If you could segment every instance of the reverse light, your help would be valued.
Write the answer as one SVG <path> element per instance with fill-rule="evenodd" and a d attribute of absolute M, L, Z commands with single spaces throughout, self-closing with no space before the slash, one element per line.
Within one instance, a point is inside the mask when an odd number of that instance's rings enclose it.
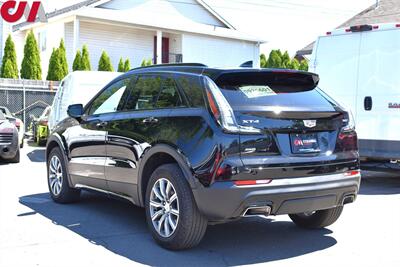
<path fill-rule="evenodd" d="M 270 184 L 272 181 L 272 179 L 266 179 L 262 180 L 242 180 L 234 181 L 234 184 L 237 186 L 244 186 L 257 185 Z"/>

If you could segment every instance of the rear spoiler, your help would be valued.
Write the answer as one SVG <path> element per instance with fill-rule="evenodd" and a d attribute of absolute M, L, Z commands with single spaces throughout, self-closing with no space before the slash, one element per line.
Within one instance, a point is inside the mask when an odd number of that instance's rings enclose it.
<path fill-rule="evenodd" d="M 227 85 L 242 84 L 250 79 L 254 82 L 255 81 L 260 81 L 260 83 L 268 83 L 280 85 L 284 85 L 296 87 L 299 89 L 310 90 L 315 88 L 318 86 L 320 79 L 318 74 L 313 73 L 309 72 L 289 70 L 283 69 L 245 69 L 241 70 L 228 70 L 221 73 L 216 77 L 212 77 L 214 81 L 218 86 L 222 84 Z"/>

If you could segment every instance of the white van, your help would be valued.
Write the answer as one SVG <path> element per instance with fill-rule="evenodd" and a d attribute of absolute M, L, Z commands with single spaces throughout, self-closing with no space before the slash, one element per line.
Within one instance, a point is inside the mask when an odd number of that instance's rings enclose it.
<path fill-rule="evenodd" d="M 400 24 L 362 25 L 328 32 L 326 36 L 319 37 L 315 44 L 310 62 L 310 71 L 320 74 L 320 88 L 346 108 L 351 110 L 354 116 L 360 141 L 360 155 L 365 158 L 387 160 L 400 160 Z"/>
<path fill-rule="evenodd" d="M 116 72 L 81 71 L 76 71 L 66 76 L 62 81 L 56 94 L 54 100 L 48 123 L 51 132 L 56 124 L 66 118 L 67 118 L 67 109 L 69 105 L 80 103 L 84 105 L 88 102 L 103 88 L 110 82 L 121 74 L 121 73 Z"/>

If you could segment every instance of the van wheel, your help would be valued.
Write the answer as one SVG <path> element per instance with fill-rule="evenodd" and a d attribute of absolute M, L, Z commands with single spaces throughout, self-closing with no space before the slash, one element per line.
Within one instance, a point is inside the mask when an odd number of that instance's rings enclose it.
<path fill-rule="evenodd" d="M 288 215 L 291 219 L 297 226 L 308 229 L 318 229 L 326 227 L 336 222 L 340 216 L 343 210 L 343 206 L 339 206 L 334 208 L 312 212 Z"/>
<path fill-rule="evenodd" d="M 17 152 L 14 158 L 13 158 L 8 161 L 11 163 L 19 163 L 20 161 L 20 149 L 18 148 Z"/>
<path fill-rule="evenodd" d="M 68 181 L 68 175 L 65 164 L 63 155 L 59 148 L 54 148 L 50 153 L 47 164 L 48 174 L 48 185 L 50 194 L 53 200 L 58 203 L 69 203 L 78 201 L 80 196 L 80 190 L 76 189 L 70 187 Z"/>
<path fill-rule="evenodd" d="M 145 203 L 146 215 L 147 224 L 156 242 L 166 249 L 175 250 L 181 250 L 190 248 L 196 246 L 202 239 L 205 233 L 207 226 L 207 221 L 200 213 L 195 202 L 191 189 L 184 176 L 181 170 L 177 164 L 166 164 L 157 168 L 152 174 L 147 187 Z"/>

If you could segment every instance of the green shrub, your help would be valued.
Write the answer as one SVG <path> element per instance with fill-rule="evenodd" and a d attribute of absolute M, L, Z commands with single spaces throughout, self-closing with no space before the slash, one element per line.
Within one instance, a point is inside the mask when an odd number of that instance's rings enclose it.
<path fill-rule="evenodd" d="M 309 67 L 308 62 L 306 60 L 302 60 L 299 67 L 299 70 L 308 71 Z"/>
<path fill-rule="evenodd" d="M 82 58 L 81 51 L 78 49 L 75 56 L 73 63 L 73 71 L 76 71 L 83 70 L 82 67 Z"/>
<path fill-rule="evenodd" d="M 128 57 L 125 61 L 124 66 L 124 72 L 129 72 L 127 71 L 131 70 L 131 66 L 129 58 Z"/>
<path fill-rule="evenodd" d="M 124 62 L 122 58 L 122 56 L 119 61 L 118 68 L 118 70 L 116 71 L 121 72 L 125 72 L 124 66 Z"/>
<path fill-rule="evenodd" d="M 153 65 L 152 62 L 152 60 L 151 59 L 145 60 L 147 59 L 144 59 L 141 64 L 141 67 L 144 67 Z"/>
<path fill-rule="evenodd" d="M 38 46 L 33 32 L 31 30 L 28 34 L 24 48 L 24 56 L 21 67 L 21 78 L 24 79 L 41 80 L 42 78 L 42 73 L 40 57 Z"/>
<path fill-rule="evenodd" d="M 107 53 L 103 50 L 102 54 L 99 61 L 98 67 L 98 71 L 114 71 L 113 66 L 112 66 L 110 58 Z"/>
<path fill-rule="evenodd" d="M 15 45 L 12 39 L 11 35 L 9 35 L 6 41 L 3 56 L 1 70 L 1 77 L 4 78 L 8 78 L 17 79 L 18 77 L 18 73 L 17 58 L 15 49 Z"/>
<path fill-rule="evenodd" d="M 59 47 L 58 58 L 59 62 L 60 60 L 61 70 L 60 77 L 62 77 L 61 80 L 66 76 L 68 75 L 69 71 L 67 59 L 66 52 L 65 44 L 63 39 L 61 39 Z"/>
<path fill-rule="evenodd" d="M 90 58 L 88 49 L 87 45 L 84 45 L 82 51 L 82 55 L 81 66 L 80 70 L 86 71 L 90 71 L 91 69 Z"/>

